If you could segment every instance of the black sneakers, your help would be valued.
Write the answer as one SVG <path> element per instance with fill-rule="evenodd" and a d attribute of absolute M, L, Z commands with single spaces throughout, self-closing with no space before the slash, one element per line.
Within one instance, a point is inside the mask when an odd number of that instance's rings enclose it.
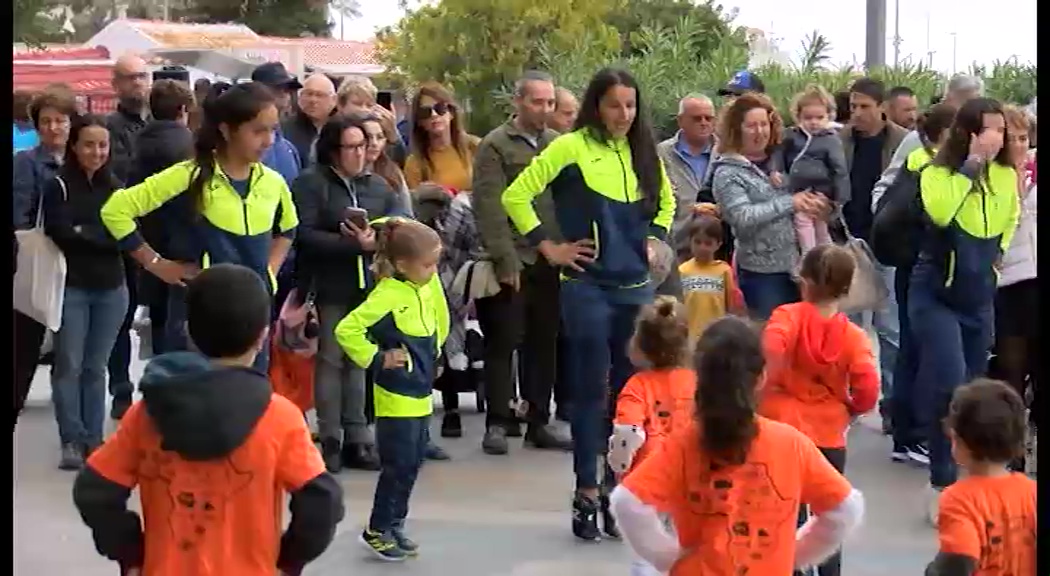
<path fill-rule="evenodd" d="M 490 425 L 487 429 L 482 442 L 482 449 L 485 454 L 494 455 L 506 455 L 508 451 L 507 432 L 503 426 L 495 425 Z"/>
<path fill-rule="evenodd" d="M 592 499 L 580 494 L 576 494 L 573 501 L 573 507 L 572 530 L 574 535 L 581 540 L 593 542 L 599 542 L 601 539 L 601 534 L 598 527 L 598 503 Z"/>
<path fill-rule="evenodd" d="M 344 443 L 341 452 L 341 463 L 344 468 L 355 469 L 369 471 L 379 471 L 381 467 L 379 458 L 373 445 L 358 443 Z"/>
<path fill-rule="evenodd" d="M 133 403 L 132 395 L 119 395 L 114 397 L 111 406 L 110 417 L 114 420 L 121 420 Z"/>
<path fill-rule="evenodd" d="M 359 537 L 359 541 L 380 560 L 391 562 L 403 561 L 409 556 L 408 552 L 401 548 L 398 542 L 392 534 L 387 534 L 373 531 L 366 528 Z"/>
<path fill-rule="evenodd" d="M 440 434 L 444 438 L 461 438 L 463 433 L 460 414 L 457 412 L 448 412 L 443 415 Z"/>
<path fill-rule="evenodd" d="M 321 453 L 327 471 L 332 474 L 338 474 L 342 468 L 342 459 L 341 446 L 339 440 L 332 438 L 325 438 L 321 440 Z"/>

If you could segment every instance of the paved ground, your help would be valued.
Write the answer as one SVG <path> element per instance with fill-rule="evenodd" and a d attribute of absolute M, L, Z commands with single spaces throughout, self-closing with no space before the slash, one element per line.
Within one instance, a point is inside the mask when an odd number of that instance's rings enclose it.
<path fill-rule="evenodd" d="M 421 557 L 394 567 L 368 559 L 355 541 L 369 508 L 376 475 L 362 472 L 343 473 L 341 477 L 347 499 L 347 515 L 330 550 L 306 570 L 306 575 L 497 576 L 627 576 L 628 552 L 623 544 L 609 542 L 596 545 L 576 544 L 568 529 L 568 502 L 572 463 L 569 455 L 515 448 L 509 457 L 485 456 L 480 449 L 483 421 L 479 415 L 467 414 L 464 439 L 442 441 L 455 460 L 426 465 L 413 500 L 408 530 L 423 546 Z M 14 575 L 44 575 L 113 576 L 117 567 L 96 555 L 90 538 L 71 503 L 72 473 L 57 471 L 57 432 L 48 400 L 47 375 L 41 370 L 15 436 Z M 848 477 L 866 494 L 868 511 L 863 531 L 846 545 L 845 576 L 891 576 L 899 574 L 920 574 L 936 549 L 935 533 L 921 521 L 924 472 L 888 462 L 888 440 L 877 432 L 878 421 L 872 418 L 851 432 Z"/>

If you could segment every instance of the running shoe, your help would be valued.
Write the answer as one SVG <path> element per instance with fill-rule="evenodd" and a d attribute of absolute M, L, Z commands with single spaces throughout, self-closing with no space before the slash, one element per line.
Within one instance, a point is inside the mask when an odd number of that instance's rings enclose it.
<path fill-rule="evenodd" d="M 930 462 L 929 449 L 922 443 L 914 443 L 906 447 L 908 459 L 914 463 L 923 466 L 929 466 Z"/>
<path fill-rule="evenodd" d="M 573 500 L 573 507 L 572 530 L 575 536 L 583 541 L 598 542 L 601 540 L 601 534 L 598 527 L 598 503 L 592 499 L 578 493 Z"/>
<path fill-rule="evenodd" d="M 393 535 L 374 531 L 366 528 L 359 537 L 359 541 L 378 558 L 384 561 L 393 562 L 403 561 L 408 557 L 409 553 L 400 547 L 398 542 Z"/>
<path fill-rule="evenodd" d="M 403 530 L 399 528 L 391 529 L 391 535 L 396 542 L 399 548 L 407 554 L 411 556 L 417 556 L 419 547 L 418 544 L 409 538 L 404 534 Z"/>

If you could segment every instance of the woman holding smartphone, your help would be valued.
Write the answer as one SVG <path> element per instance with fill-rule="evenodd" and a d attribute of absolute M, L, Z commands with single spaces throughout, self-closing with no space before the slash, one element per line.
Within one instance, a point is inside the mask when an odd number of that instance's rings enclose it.
<path fill-rule="evenodd" d="M 320 325 L 319 347 L 315 372 L 315 402 L 324 461 L 329 472 L 336 473 L 344 467 L 378 471 L 379 464 L 366 417 L 366 374 L 348 359 L 333 336 L 336 324 L 363 301 L 374 284 L 369 270 L 377 238 L 371 226 L 387 217 L 407 214 L 400 196 L 393 191 L 384 179 L 365 171 L 367 140 L 364 124 L 355 118 L 338 116 L 329 120 L 321 130 L 317 143 L 317 163 L 300 174 L 291 187 L 300 222 L 296 245 L 298 257 L 297 284 L 300 288 L 299 298 L 311 297 L 316 304 Z"/>

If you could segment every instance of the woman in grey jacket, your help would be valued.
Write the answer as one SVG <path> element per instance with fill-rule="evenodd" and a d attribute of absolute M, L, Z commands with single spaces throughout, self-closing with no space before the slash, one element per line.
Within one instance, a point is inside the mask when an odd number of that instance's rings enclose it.
<path fill-rule="evenodd" d="M 713 194 L 723 218 L 730 224 L 736 239 L 736 262 L 739 284 L 751 316 L 766 320 L 777 306 L 799 300 L 799 291 L 791 275 L 799 259 L 799 250 L 792 217 L 798 211 L 821 218 L 829 208 L 828 199 L 809 190 L 793 194 L 773 181 L 760 166 L 769 161 L 771 149 L 780 142 L 781 121 L 771 101 L 765 95 L 748 93 L 742 96 L 723 112 L 718 131 L 720 156 L 713 167 Z"/>

